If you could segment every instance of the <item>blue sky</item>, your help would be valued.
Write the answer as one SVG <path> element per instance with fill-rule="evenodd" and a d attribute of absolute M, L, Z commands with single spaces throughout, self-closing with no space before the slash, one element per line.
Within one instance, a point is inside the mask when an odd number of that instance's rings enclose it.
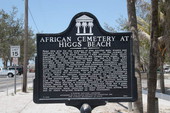
<path fill-rule="evenodd" d="M 32 18 L 29 12 L 29 27 L 33 30 L 35 34 L 39 32 L 37 31 L 39 30 L 40 33 L 58 33 L 64 31 L 68 26 L 71 20 L 77 13 L 84 12 L 89 12 L 96 16 L 99 21 L 101 26 L 104 28 L 105 23 L 106 23 L 110 26 L 116 27 L 117 25 L 116 20 L 117 20 L 121 17 L 127 18 L 127 5 L 126 0 L 29 0 L 29 10 L 30 10 L 33 17 L 38 28 L 39 29 L 37 30 Z M 0 9 L 2 9 L 6 11 L 7 12 L 11 11 L 13 6 L 17 7 L 18 9 L 18 13 L 17 17 L 20 18 L 24 19 L 24 0 L 0 0 Z M 0 66 L 2 66 L 1 60 L 0 62 Z"/>
<path fill-rule="evenodd" d="M 68 26 L 73 16 L 80 12 L 89 12 L 96 16 L 98 19 L 102 27 L 104 27 L 105 22 L 106 23 L 111 26 L 117 26 L 116 20 L 122 16 L 127 19 L 127 11 L 126 0 L 29 0 L 29 8 L 32 14 L 36 24 L 39 30 L 39 32 L 48 33 L 58 33 L 64 31 Z M 18 9 L 18 15 L 19 19 L 20 17 L 24 18 L 24 0 L 0 0 L 0 8 L 5 10 L 7 12 L 11 11 L 13 6 L 17 7 Z M 34 34 L 38 32 L 35 25 L 34 26 L 33 20 L 29 12 L 29 27 L 30 27 L 34 30 Z"/>

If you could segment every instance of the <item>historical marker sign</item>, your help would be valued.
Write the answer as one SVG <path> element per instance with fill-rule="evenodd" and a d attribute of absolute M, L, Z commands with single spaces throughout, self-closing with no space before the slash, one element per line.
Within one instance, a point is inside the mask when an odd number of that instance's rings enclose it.
<path fill-rule="evenodd" d="M 103 30 L 100 26 L 96 18 L 92 14 L 86 13 L 78 13 L 72 20 L 67 30 L 61 33 L 57 34 L 37 34 L 37 51 L 36 72 L 36 76 L 34 82 L 34 102 L 39 103 L 54 103 L 81 100 L 85 101 L 86 100 L 119 101 L 134 101 L 137 97 L 136 83 L 136 79 L 134 76 L 134 65 L 133 58 L 131 32 L 123 33 L 109 33 Z"/>

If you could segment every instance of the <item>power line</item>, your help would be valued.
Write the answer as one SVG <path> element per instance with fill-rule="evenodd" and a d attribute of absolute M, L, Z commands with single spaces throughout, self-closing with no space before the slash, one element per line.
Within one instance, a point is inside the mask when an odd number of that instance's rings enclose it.
<path fill-rule="evenodd" d="M 34 24 L 38 32 L 39 32 L 39 30 L 36 23 L 32 14 L 30 8 L 28 8 L 30 14 Z"/>

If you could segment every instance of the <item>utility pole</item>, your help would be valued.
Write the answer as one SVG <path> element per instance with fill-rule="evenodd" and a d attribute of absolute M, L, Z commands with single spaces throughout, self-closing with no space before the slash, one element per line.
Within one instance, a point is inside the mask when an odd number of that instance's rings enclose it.
<path fill-rule="evenodd" d="M 25 0 L 25 11 L 24 26 L 24 39 L 25 37 L 24 42 L 24 58 L 23 73 L 23 85 L 22 90 L 23 92 L 27 92 L 27 65 L 28 63 L 27 60 L 28 62 L 27 58 L 28 44 L 28 0 Z"/>

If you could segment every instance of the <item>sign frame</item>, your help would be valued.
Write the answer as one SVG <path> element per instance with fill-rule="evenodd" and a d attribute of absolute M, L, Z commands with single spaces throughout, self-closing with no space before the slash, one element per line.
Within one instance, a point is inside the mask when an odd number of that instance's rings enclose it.
<path fill-rule="evenodd" d="M 132 34 L 131 32 L 119 33 L 109 33 L 102 29 L 98 21 L 95 16 L 91 14 L 86 12 L 82 12 L 73 17 L 73 18 L 67 30 L 61 33 L 55 34 L 37 34 L 37 48 L 36 67 L 36 75 L 34 81 L 33 100 L 36 103 L 67 103 L 72 102 L 83 103 L 87 102 L 90 103 L 94 101 L 99 102 L 109 101 L 110 102 L 134 102 L 137 98 L 137 83 L 134 71 L 134 66 L 133 45 Z M 119 97 L 119 96 L 104 98 L 106 97 L 93 97 L 87 98 L 89 97 L 85 97 L 79 98 L 81 97 L 75 98 L 70 97 L 64 98 L 63 98 L 59 96 L 55 96 L 51 98 L 49 95 L 55 95 L 55 92 L 52 93 L 47 91 L 48 92 L 43 92 L 42 90 L 43 84 L 43 80 L 42 75 L 43 77 L 42 71 L 45 71 L 42 67 L 43 63 L 42 64 L 42 59 L 43 49 L 39 48 L 43 47 L 48 50 L 52 49 L 53 51 L 56 42 L 53 42 L 53 41 L 52 37 L 66 37 L 72 35 L 75 37 L 78 35 L 81 36 L 94 35 L 98 33 L 104 36 L 114 36 L 118 38 L 114 40 L 120 40 L 123 42 L 117 44 L 113 42 L 118 47 L 123 48 L 124 44 L 126 47 L 126 41 L 129 43 L 127 45 L 128 49 L 128 53 L 127 57 L 128 61 L 128 81 L 130 81 L 130 83 L 128 83 L 128 87 L 129 87 L 126 91 L 130 90 L 131 91 L 127 92 L 130 96 L 126 97 L 126 95 L 124 96 Z M 79 24 L 75 23 L 81 20 L 79 19 L 86 19 L 89 21 L 88 24 L 92 27 L 93 27 L 93 33 L 90 29 L 89 27 L 88 34 L 87 31 L 79 30 L 78 31 Z M 65 47 L 65 50 L 70 50 L 70 45 L 62 45 L 60 45 Z M 43 45 L 45 43 L 50 41 L 51 39 L 51 44 L 53 45 Z M 121 39 L 121 37 L 126 37 L 125 36 L 129 37 L 128 42 L 127 38 Z M 119 91 L 123 94 L 122 90 L 118 90 L 118 89 L 114 91 Z M 93 20 L 94 24 L 90 24 L 89 23 L 91 23 L 91 20 Z M 88 50 L 92 49 L 93 50 L 94 48 L 89 47 Z M 40 42 L 44 43 L 41 46 Z M 96 32 L 95 30 L 94 26 L 96 26 Z M 110 48 L 108 47 L 102 47 L 105 48 Z M 78 47 L 79 45 L 80 44 L 76 45 Z M 114 95 L 114 92 L 111 93 Z M 111 40 L 110 38 L 107 40 Z M 58 40 L 60 39 L 56 39 L 54 40 Z M 72 46 L 74 46 L 74 44 L 71 45 Z M 50 37 L 49 38 L 49 39 L 46 38 Z M 62 50 L 61 47 L 60 50 Z M 72 41 L 75 42 L 77 41 Z M 94 45 L 89 45 L 92 46 Z M 62 92 L 57 92 L 60 93 Z"/>

